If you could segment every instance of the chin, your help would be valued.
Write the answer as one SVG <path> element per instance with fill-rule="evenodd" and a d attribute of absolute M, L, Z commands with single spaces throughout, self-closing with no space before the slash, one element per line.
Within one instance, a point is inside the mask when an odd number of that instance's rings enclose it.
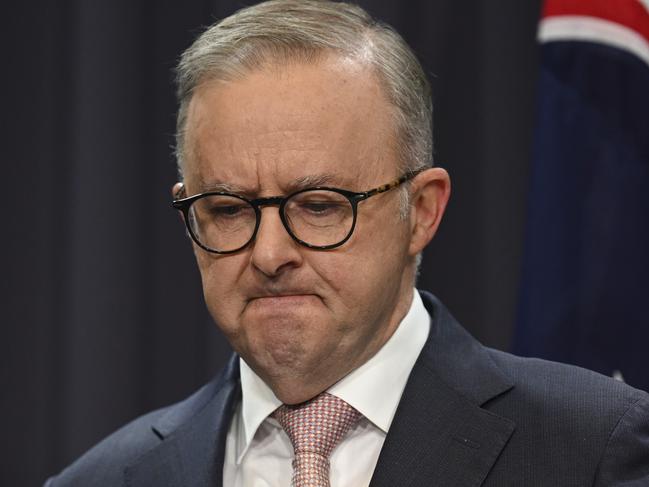
<path fill-rule="evenodd" d="M 288 370 L 285 370 L 286 374 L 275 376 L 266 381 L 269 385 L 279 400 L 286 404 L 298 404 L 309 400 L 328 388 L 331 384 L 327 382 L 323 382 L 316 380 L 312 377 L 313 368 L 306 368 L 312 374 L 301 374 L 299 369 L 292 368 Z"/>
<path fill-rule="evenodd" d="M 301 339 L 299 332 L 286 328 L 279 331 L 266 328 L 262 336 L 257 335 L 242 349 L 241 354 L 255 370 L 259 369 L 263 370 L 263 377 L 287 377 L 298 375 L 303 368 L 307 352 Z"/>

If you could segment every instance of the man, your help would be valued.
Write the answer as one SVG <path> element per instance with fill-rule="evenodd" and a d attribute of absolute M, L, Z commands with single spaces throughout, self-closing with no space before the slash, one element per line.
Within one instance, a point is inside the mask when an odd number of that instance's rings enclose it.
<path fill-rule="evenodd" d="M 96 446 L 47 485 L 248 486 L 329 485 L 336 487 L 428 485 L 487 486 L 649 485 L 649 397 L 644 393 L 585 370 L 542 361 L 522 359 L 482 347 L 462 329 L 434 296 L 413 290 L 419 256 L 438 228 L 451 189 L 447 172 L 431 166 L 431 105 L 428 85 L 417 60 L 399 36 L 355 6 L 324 1 L 276 0 L 245 9 L 209 28 L 183 56 L 179 66 L 178 158 L 182 181 L 173 187 L 174 206 L 181 211 L 193 244 L 210 313 L 237 353 L 223 373 L 186 401 L 139 418 Z"/>

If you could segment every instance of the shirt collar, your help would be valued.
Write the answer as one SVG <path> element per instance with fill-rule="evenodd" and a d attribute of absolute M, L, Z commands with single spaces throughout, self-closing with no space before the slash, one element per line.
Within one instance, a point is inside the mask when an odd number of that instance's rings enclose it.
<path fill-rule="evenodd" d="M 328 392 L 344 400 L 385 433 L 387 433 L 395 413 L 410 372 L 428 336 L 430 325 L 430 318 L 417 291 L 414 289 L 412 302 L 408 312 L 390 338 L 373 357 L 331 387 Z M 261 378 L 240 358 L 242 397 L 237 437 L 237 464 L 243 458 L 258 428 L 270 414 L 283 404 Z"/>
<path fill-rule="evenodd" d="M 283 404 L 275 395 L 270 388 L 249 366 L 241 357 L 240 360 L 240 372 L 242 392 L 242 399 L 241 403 L 237 439 L 237 463 L 240 463 L 250 444 L 257 430 L 264 420 L 279 407 Z"/>
<path fill-rule="evenodd" d="M 428 337 L 430 325 L 430 318 L 417 291 L 413 290 L 413 301 L 408 312 L 393 335 L 372 358 L 331 387 L 328 392 L 342 399 L 360 412 L 370 421 L 385 433 L 388 431 L 412 368 Z"/>

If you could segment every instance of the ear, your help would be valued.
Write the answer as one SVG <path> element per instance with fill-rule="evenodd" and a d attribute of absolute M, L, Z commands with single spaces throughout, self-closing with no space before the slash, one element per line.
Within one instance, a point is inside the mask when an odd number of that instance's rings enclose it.
<path fill-rule="evenodd" d="M 178 199 L 182 197 L 183 197 L 182 192 L 184 189 L 184 183 L 180 182 L 176 182 L 173 186 L 171 190 L 173 200 L 174 199 Z"/>
<path fill-rule="evenodd" d="M 171 189 L 172 198 L 175 200 L 181 198 L 185 196 L 184 193 L 185 190 L 184 183 L 180 182 L 176 182 Z M 183 220 L 184 223 L 184 216 L 182 212 L 178 212 L 182 221 Z"/>
<path fill-rule="evenodd" d="M 437 231 L 450 196 L 450 178 L 445 169 L 435 167 L 424 171 L 415 177 L 411 185 L 410 228 L 411 237 L 409 249 L 409 254 L 413 256 L 421 252 L 432 239 Z"/>

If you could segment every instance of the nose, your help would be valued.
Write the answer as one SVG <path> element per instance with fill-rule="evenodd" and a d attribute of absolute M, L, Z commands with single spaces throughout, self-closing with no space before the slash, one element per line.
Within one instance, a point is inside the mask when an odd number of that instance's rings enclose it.
<path fill-rule="evenodd" d="M 288 233 L 281 220 L 278 208 L 269 206 L 263 208 L 259 228 L 252 246 L 251 262 L 255 268 L 268 277 L 274 277 L 291 268 L 298 267 L 302 262 L 302 256 L 298 245 Z"/>

